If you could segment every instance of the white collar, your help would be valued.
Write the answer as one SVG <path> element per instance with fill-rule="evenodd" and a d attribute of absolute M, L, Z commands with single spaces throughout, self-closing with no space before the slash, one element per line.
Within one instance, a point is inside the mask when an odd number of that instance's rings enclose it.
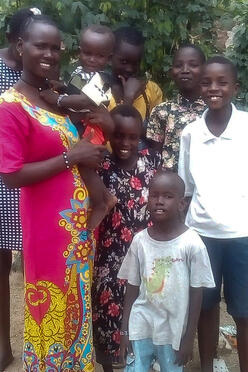
<path fill-rule="evenodd" d="M 206 142 L 210 140 L 218 138 L 229 139 L 233 139 L 235 132 L 236 134 L 236 129 L 235 127 L 237 123 L 237 117 L 238 111 L 235 106 L 231 102 L 232 110 L 231 116 L 230 118 L 226 128 L 223 133 L 219 136 L 217 137 L 209 131 L 205 120 L 207 113 L 209 109 L 206 109 L 203 114 L 201 118 L 201 125 L 203 126 L 202 137 L 202 142 Z"/>

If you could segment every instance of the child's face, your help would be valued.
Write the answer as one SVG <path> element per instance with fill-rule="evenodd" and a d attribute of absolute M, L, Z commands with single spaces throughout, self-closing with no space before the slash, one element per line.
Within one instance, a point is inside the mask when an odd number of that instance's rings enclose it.
<path fill-rule="evenodd" d="M 208 106 L 212 110 L 218 110 L 230 104 L 232 99 L 235 95 L 237 93 L 238 85 L 235 80 L 229 65 L 217 63 L 212 63 L 204 66 L 203 71 L 201 82 L 201 93 L 202 97 Z"/>
<path fill-rule="evenodd" d="M 143 46 L 136 46 L 123 41 L 122 41 L 117 49 L 114 53 L 112 60 L 112 70 L 114 75 L 118 77 L 120 75 L 127 79 L 130 77 L 134 77 L 138 75 L 140 70 L 140 66 L 141 60 L 143 53 Z"/>
<path fill-rule="evenodd" d="M 175 55 L 171 71 L 171 76 L 178 88 L 181 92 L 188 91 L 193 91 L 199 89 L 199 85 L 202 71 L 202 66 L 203 66 L 201 57 L 197 50 L 193 48 L 189 47 L 185 47 L 178 50 Z"/>
<path fill-rule="evenodd" d="M 141 124 L 138 119 L 131 117 L 124 117 L 120 115 L 115 115 L 113 118 L 115 125 L 115 130 L 110 141 L 113 152 L 118 159 L 122 161 L 127 161 L 127 162 L 137 155 L 138 149 L 138 143 L 140 138 L 141 132 Z"/>
<path fill-rule="evenodd" d="M 184 198 L 180 196 L 178 189 L 172 177 L 163 174 L 155 177 L 149 191 L 148 204 L 148 208 L 150 212 L 153 223 L 159 223 L 168 221 L 173 219 L 179 217 L 180 213 L 184 208 Z"/>
<path fill-rule="evenodd" d="M 98 72 L 103 70 L 106 66 L 109 61 L 112 54 L 113 48 L 113 41 L 108 33 L 104 34 L 97 33 L 90 30 L 86 30 L 82 35 L 80 43 L 80 61 L 82 66 L 86 72 Z"/>

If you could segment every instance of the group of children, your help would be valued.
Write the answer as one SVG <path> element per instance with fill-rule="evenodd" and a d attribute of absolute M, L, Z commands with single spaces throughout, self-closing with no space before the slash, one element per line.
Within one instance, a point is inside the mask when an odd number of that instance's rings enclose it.
<path fill-rule="evenodd" d="M 241 372 L 248 372 L 248 226 L 248 178 L 244 169 L 244 163 L 248 152 L 246 142 L 248 134 L 248 114 L 237 110 L 231 102 L 237 91 L 237 73 L 233 63 L 223 57 L 214 57 L 206 61 L 203 52 L 195 45 L 183 45 L 175 53 L 171 70 L 171 75 L 180 93 L 174 100 L 162 102 L 162 93 L 158 85 L 140 76 L 140 65 L 144 49 L 144 40 L 140 32 L 131 27 L 120 28 L 114 34 L 106 26 L 90 26 L 81 33 L 80 50 L 80 66 L 72 76 L 71 82 L 81 80 L 78 92 L 69 92 L 64 86 L 63 95 L 54 88 L 41 92 L 43 99 L 83 118 L 83 123 L 77 124 L 80 132 L 85 131 L 86 140 L 107 143 L 110 150 L 96 172 L 86 168 L 80 170 L 86 183 L 92 202 L 90 228 L 94 229 L 103 218 L 99 228 L 92 290 L 94 342 L 97 361 L 103 366 L 104 372 L 112 372 L 114 368 L 126 367 L 129 372 L 148 372 L 154 360 L 158 360 L 162 372 L 180 372 L 192 357 L 193 343 L 197 328 L 202 372 L 212 372 L 218 335 L 220 291 L 223 279 L 227 310 L 233 317 L 237 326 L 238 349 Z M 96 97 L 91 95 L 89 86 L 93 78 L 99 75 Z M 106 73 L 107 64 L 111 61 L 112 74 Z M 99 94 L 104 98 L 98 99 Z"/>
<path fill-rule="evenodd" d="M 242 161 L 248 154 L 245 146 L 248 114 L 236 110 L 231 102 L 237 91 L 237 73 L 233 64 L 224 57 L 214 57 L 206 61 L 201 49 L 193 45 L 183 45 L 175 53 L 171 70 L 171 75 L 180 93 L 175 100 L 162 102 L 161 91 L 155 83 L 138 78 L 140 63 L 143 51 L 142 35 L 130 27 L 116 31 L 113 44 L 111 96 L 108 107 L 111 111 L 113 125 L 110 133 L 104 132 L 105 140 L 110 139 L 112 154 L 106 156 L 98 172 L 104 184 L 115 198 L 115 205 L 109 212 L 100 226 L 95 263 L 95 273 L 92 293 L 93 305 L 94 339 L 97 361 L 102 364 L 105 372 L 123 366 L 132 341 L 133 358 L 129 356 L 127 371 L 148 372 L 154 359 L 159 361 L 161 371 L 180 371 L 191 358 L 197 323 L 202 372 L 212 372 L 218 336 L 220 291 L 223 278 L 225 297 L 228 311 L 233 317 L 237 326 L 238 347 L 241 372 L 247 371 L 248 325 L 248 302 L 247 298 L 248 278 L 246 267 L 248 260 L 247 246 L 248 182 Z M 98 38 L 99 45 L 104 46 L 102 30 L 90 28 L 83 32 L 80 46 L 81 55 L 87 48 L 88 64 L 81 58 L 81 69 L 87 72 L 101 71 L 105 66 L 93 62 L 98 49 L 92 45 L 93 33 L 100 31 Z M 185 225 L 182 217 L 189 204 Z M 167 170 L 157 172 L 155 178 L 153 173 L 162 166 Z M 103 49 L 111 54 L 109 49 L 105 45 Z M 179 172 L 180 177 L 175 174 L 170 170 Z M 143 146 L 147 149 L 138 153 Z"/>

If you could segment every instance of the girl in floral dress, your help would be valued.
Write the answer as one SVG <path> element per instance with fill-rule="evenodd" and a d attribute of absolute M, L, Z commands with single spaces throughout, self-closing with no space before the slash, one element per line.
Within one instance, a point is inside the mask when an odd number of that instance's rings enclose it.
<path fill-rule="evenodd" d="M 93 299 L 93 324 L 94 340 L 97 362 L 103 365 L 104 372 L 111 372 L 117 365 L 119 354 L 120 327 L 121 323 L 125 288 L 125 281 L 117 280 L 117 274 L 135 233 L 146 227 L 149 221 L 149 215 L 146 207 L 149 183 L 160 163 L 160 155 L 154 155 L 145 150 L 138 152 L 138 144 L 142 129 L 142 119 L 138 111 L 130 105 L 120 105 L 110 112 L 116 126 L 111 141 L 113 154 L 105 158 L 99 171 L 104 183 L 117 199 L 117 203 L 110 213 L 102 222 L 99 232 L 99 241 L 96 254 L 92 301 Z"/>

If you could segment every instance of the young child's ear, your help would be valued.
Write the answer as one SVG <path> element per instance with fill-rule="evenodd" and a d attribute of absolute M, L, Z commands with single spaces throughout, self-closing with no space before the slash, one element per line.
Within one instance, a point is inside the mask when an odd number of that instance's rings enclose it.
<path fill-rule="evenodd" d="M 238 93 L 240 88 L 240 84 L 237 82 L 236 81 L 234 95 L 236 96 Z"/>
<path fill-rule="evenodd" d="M 184 214 L 185 213 L 186 215 L 187 210 L 189 205 L 188 198 L 187 198 L 184 197 L 180 199 L 178 209 L 179 207 L 179 212 Z"/>

